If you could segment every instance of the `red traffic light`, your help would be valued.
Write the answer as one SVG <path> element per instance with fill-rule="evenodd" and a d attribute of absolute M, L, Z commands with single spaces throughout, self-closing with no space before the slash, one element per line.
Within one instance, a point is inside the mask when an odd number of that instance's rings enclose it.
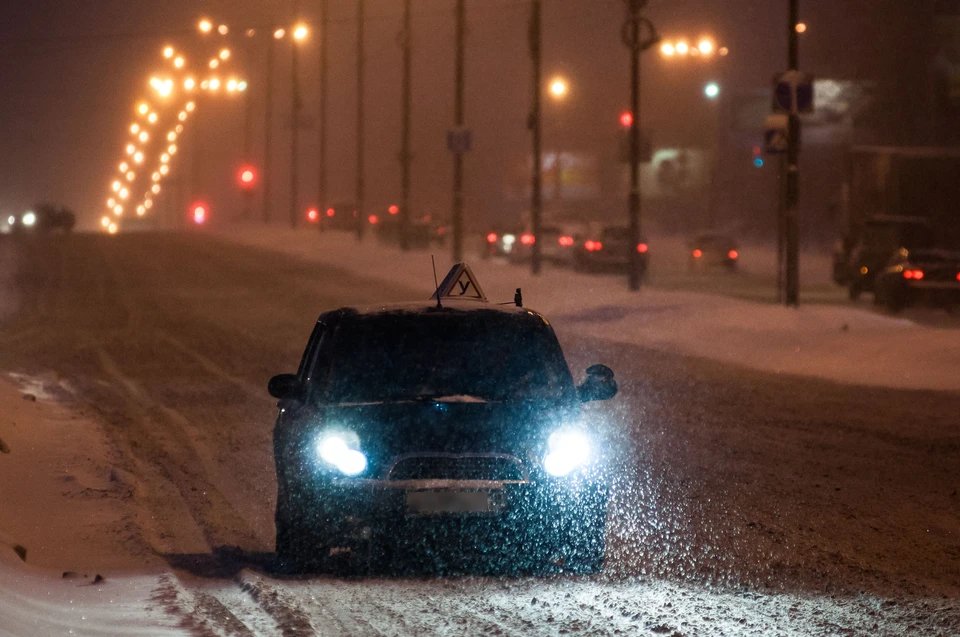
<path fill-rule="evenodd" d="M 396 205 L 393 205 L 389 206 L 388 211 L 390 215 L 397 215 L 399 211 L 399 207 Z"/>
<path fill-rule="evenodd" d="M 306 214 L 308 221 L 312 223 L 316 223 L 320 220 L 320 215 L 318 209 L 314 208 L 309 208 Z"/>
<path fill-rule="evenodd" d="M 624 111 L 620 116 L 619 120 L 622 127 L 626 128 L 630 128 L 633 126 L 634 120 L 632 112 L 628 111 Z"/>
<path fill-rule="evenodd" d="M 253 167 L 243 167 L 238 174 L 238 179 L 241 186 L 245 188 L 249 188 L 253 186 L 256 180 L 256 173 Z"/>
<path fill-rule="evenodd" d="M 206 205 L 201 203 L 196 203 L 192 208 L 192 212 L 193 220 L 195 224 L 200 225 L 204 224 L 207 220 L 208 212 Z"/>

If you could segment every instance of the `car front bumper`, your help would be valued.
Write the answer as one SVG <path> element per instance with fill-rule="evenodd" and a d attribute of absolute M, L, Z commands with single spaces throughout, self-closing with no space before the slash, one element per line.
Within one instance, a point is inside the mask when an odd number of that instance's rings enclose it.
<path fill-rule="evenodd" d="M 365 553 L 373 549 L 395 555 L 401 553 L 410 556 L 442 556 L 454 561 L 527 556 L 536 559 L 549 559 L 572 542 L 603 537 L 608 495 L 606 484 L 600 479 L 573 478 L 511 483 L 476 481 L 406 481 L 350 480 L 320 481 L 300 491 L 302 500 L 296 508 L 303 516 L 297 525 L 309 528 L 320 551 Z"/>

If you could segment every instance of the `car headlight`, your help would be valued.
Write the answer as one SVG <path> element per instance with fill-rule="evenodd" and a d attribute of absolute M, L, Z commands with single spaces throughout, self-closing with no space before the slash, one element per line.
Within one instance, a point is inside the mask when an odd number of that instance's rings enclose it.
<path fill-rule="evenodd" d="M 337 432 L 322 435 L 317 442 L 317 452 L 323 462 L 334 467 L 346 476 L 357 476 L 367 468 L 367 458 L 359 449 L 359 438 L 353 432 Z"/>
<path fill-rule="evenodd" d="M 559 477 L 566 476 L 574 470 L 587 464 L 591 456 L 591 449 L 590 442 L 587 436 L 579 432 L 573 431 L 559 431 L 552 433 L 548 440 L 548 452 L 544 458 L 543 463 L 544 468 L 549 474 Z"/>
<path fill-rule="evenodd" d="M 22 220 L 23 225 L 28 227 L 33 226 L 36 222 L 37 218 L 35 212 L 28 212 L 23 215 Z"/>

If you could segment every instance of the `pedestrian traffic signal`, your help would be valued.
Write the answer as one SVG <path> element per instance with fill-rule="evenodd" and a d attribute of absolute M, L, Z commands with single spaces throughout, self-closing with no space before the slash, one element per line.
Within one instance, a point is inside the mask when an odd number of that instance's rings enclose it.
<path fill-rule="evenodd" d="M 633 115 L 631 111 L 624 111 L 620 116 L 619 120 L 622 127 L 627 129 L 632 128 L 634 121 Z"/>
<path fill-rule="evenodd" d="M 759 146 L 753 146 L 753 165 L 757 168 L 763 168 L 765 163 L 762 154 L 763 149 Z"/>
<path fill-rule="evenodd" d="M 256 179 L 256 173 L 253 167 L 245 166 L 239 171 L 238 179 L 241 186 L 246 189 L 250 189 L 255 185 Z"/>

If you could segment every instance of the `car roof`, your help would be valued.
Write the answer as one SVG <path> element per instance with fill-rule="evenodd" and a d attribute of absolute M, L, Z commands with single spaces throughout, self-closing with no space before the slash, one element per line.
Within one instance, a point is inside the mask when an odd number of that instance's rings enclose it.
<path fill-rule="evenodd" d="M 336 311 L 344 315 L 361 316 L 372 316 L 396 314 L 410 314 L 419 313 L 430 314 L 441 313 L 452 316 L 462 316 L 477 312 L 491 312 L 508 316 L 514 316 L 521 320 L 527 317 L 533 318 L 545 324 L 549 324 L 543 315 L 531 309 L 519 307 L 513 304 L 501 305 L 479 300 L 457 300 L 444 298 L 439 309 L 435 300 L 416 302 L 343 307 Z"/>

